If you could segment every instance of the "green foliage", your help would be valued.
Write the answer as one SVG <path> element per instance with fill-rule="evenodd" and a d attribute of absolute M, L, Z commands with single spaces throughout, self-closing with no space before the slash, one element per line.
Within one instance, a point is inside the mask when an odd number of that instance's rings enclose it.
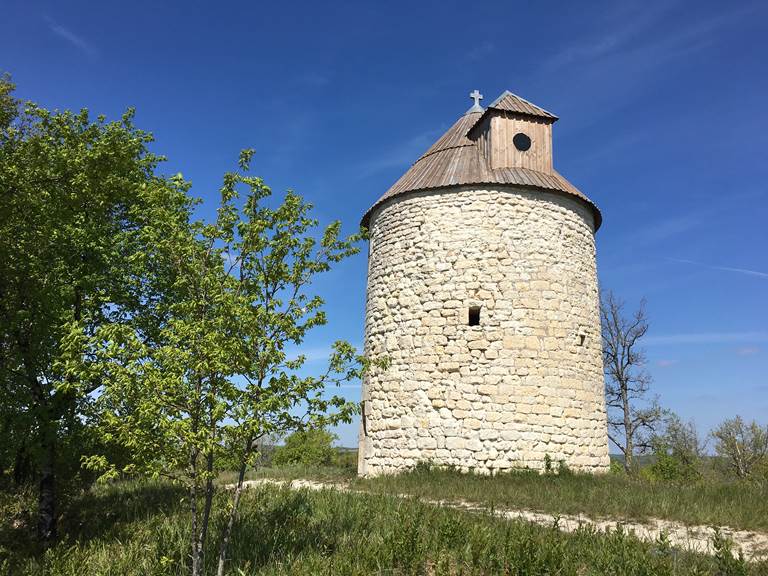
<path fill-rule="evenodd" d="M 82 447 L 78 441 L 93 418 L 93 396 L 105 382 L 90 339 L 101 329 L 136 313 L 147 297 L 143 289 L 144 265 L 136 256 L 142 253 L 143 229 L 152 225 L 156 210 L 185 212 L 190 205 L 182 189 L 154 175 L 160 158 L 149 151 L 152 135 L 133 126 L 133 111 L 129 109 L 119 121 L 109 122 L 103 117 L 92 119 L 87 110 L 51 112 L 30 102 L 22 104 L 12 97 L 12 85 L 6 76 L 0 82 L 0 332 L 0 416 L 3 438 L 12 442 L 0 456 L 3 468 L 31 459 L 31 472 L 41 479 L 41 536 L 51 539 L 55 534 L 56 496 L 64 462 L 78 461 Z M 60 454 L 61 447 L 71 447 L 72 453 Z"/>
<path fill-rule="evenodd" d="M 684 423 L 676 414 L 668 413 L 665 420 L 663 431 L 652 438 L 651 443 L 654 463 L 642 470 L 649 479 L 674 480 L 681 480 L 690 481 L 699 477 L 704 449 L 693 422 Z"/>
<path fill-rule="evenodd" d="M 730 576 L 747 576 L 750 572 L 746 562 L 741 554 L 735 555 L 733 549 L 733 543 L 727 536 L 723 535 L 719 528 L 714 528 L 714 534 L 712 538 L 712 545 L 717 566 L 718 574 Z"/>
<path fill-rule="evenodd" d="M 610 462 L 610 466 L 609 473 L 612 475 L 626 475 L 627 473 L 626 469 L 622 461 L 615 458 L 611 458 Z"/>
<path fill-rule="evenodd" d="M 148 248 L 136 257 L 156 264 L 149 281 L 161 296 L 141 316 L 103 329 L 96 336 L 104 372 L 109 374 L 110 385 L 100 399 L 105 416 L 105 431 L 133 449 L 136 467 L 157 474 L 197 466 L 190 453 L 205 459 L 230 449 L 251 459 L 255 440 L 309 424 L 321 424 L 350 419 L 356 408 L 339 396 L 324 396 L 325 386 L 358 377 L 362 360 L 344 341 L 335 343 L 327 371 L 320 376 L 300 377 L 295 373 L 304 364 L 304 356 L 290 357 L 289 346 L 299 346 L 308 331 L 326 322 L 321 298 L 305 293 L 314 276 L 330 269 L 332 264 L 356 252 L 356 236 L 340 240 L 338 222 L 330 225 L 315 239 L 316 221 L 308 217 L 311 207 L 290 191 L 276 209 L 261 202 L 272 193 L 260 178 L 227 172 L 221 191 L 221 202 L 216 223 L 208 224 L 158 215 L 156 226 L 142 231 Z M 157 319 L 164 320 L 148 342 L 143 336 L 143 328 Z M 240 166 L 246 168 L 251 154 L 248 150 L 241 155 Z M 238 185 L 244 185 L 248 192 L 239 204 Z"/>
<path fill-rule="evenodd" d="M 327 390 L 330 386 L 359 377 L 367 364 L 346 341 L 334 343 L 327 370 L 318 375 L 299 375 L 306 358 L 290 351 L 299 347 L 310 330 L 327 322 L 321 298 L 308 292 L 314 279 L 341 260 L 356 253 L 360 233 L 343 239 L 339 221 L 321 229 L 311 214 L 312 206 L 291 191 L 279 203 L 269 201 L 272 192 L 262 179 L 247 174 L 253 151 L 242 151 L 238 164 L 241 171 L 225 173 L 215 222 L 190 221 L 188 213 L 170 211 L 154 213 L 153 226 L 139 230 L 143 248 L 134 255 L 147 269 L 145 284 L 155 297 L 137 314 L 96 330 L 90 342 L 108 385 L 98 400 L 103 436 L 129 449 L 133 460 L 121 469 L 99 453 L 86 460 L 89 468 L 102 471 L 104 479 L 135 472 L 174 478 L 188 488 L 192 523 L 192 573 L 199 573 L 206 541 L 215 480 L 224 465 L 236 464 L 241 476 L 257 460 L 259 441 L 298 429 L 320 427 L 351 419 L 358 406 Z M 230 518 L 234 524 L 238 498 L 235 494 Z M 187 189 L 180 177 L 173 181 L 178 188 Z"/>
<path fill-rule="evenodd" d="M 4 140 L 9 137 L 9 130 L 17 117 L 19 112 L 19 101 L 12 96 L 16 86 L 11 81 L 10 75 L 4 73 L 0 78 L 0 137 Z"/>
<path fill-rule="evenodd" d="M 324 429 L 318 428 L 295 431 L 287 437 L 283 446 L 277 447 L 273 455 L 272 461 L 273 465 L 297 464 L 312 466 L 331 465 L 336 451 L 332 445 L 338 437 Z"/>
<path fill-rule="evenodd" d="M 571 472 L 564 460 L 558 460 L 556 467 L 554 461 L 548 453 L 544 457 L 544 474 L 554 474 L 563 475 L 570 474 Z"/>
<path fill-rule="evenodd" d="M 723 459 L 731 473 L 740 478 L 745 478 L 751 476 L 754 470 L 759 469 L 768 458 L 768 427 L 762 428 L 755 420 L 748 424 L 739 416 L 726 420 L 716 429 L 712 433 L 715 443 L 715 452 Z"/>
<path fill-rule="evenodd" d="M 230 574 L 354 575 L 373 574 L 560 574 L 565 576 L 617 574 L 681 576 L 763 574 L 768 566 L 764 563 L 746 564 L 737 559 L 723 540 L 716 558 L 671 550 L 667 542 L 643 543 L 621 529 L 602 534 L 586 526 L 569 535 L 556 529 L 480 514 L 421 504 L 384 495 L 366 496 L 333 492 L 290 491 L 266 487 L 244 493 L 241 517 L 236 527 L 230 557 Z M 180 492 L 167 484 L 120 484 L 103 487 L 85 496 L 64 524 L 66 540 L 43 556 L 23 547 L 6 547 L 6 564 L 12 574 L 66 576 L 85 573 L 95 576 L 112 574 L 173 576 L 184 573 L 187 553 L 188 518 Z M 212 523 L 218 527 L 226 518 L 226 496 L 216 496 Z M 214 557 L 214 544 L 209 542 L 207 558 Z M 216 567 L 210 559 L 205 567 L 209 572 Z"/>
<path fill-rule="evenodd" d="M 345 473 L 353 476 L 357 474 L 358 460 L 358 452 L 356 449 L 336 448 L 332 460 L 331 464 L 337 467 Z"/>

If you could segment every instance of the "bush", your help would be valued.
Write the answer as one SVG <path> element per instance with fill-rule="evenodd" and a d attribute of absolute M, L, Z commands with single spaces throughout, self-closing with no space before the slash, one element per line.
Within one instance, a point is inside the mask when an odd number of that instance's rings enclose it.
<path fill-rule="evenodd" d="M 701 460 L 704 453 L 704 446 L 700 439 L 693 422 L 684 423 L 677 415 L 671 413 L 666 416 L 662 433 L 655 435 L 650 442 L 653 456 L 653 463 L 640 472 L 650 480 L 693 480 L 700 477 Z"/>
<path fill-rule="evenodd" d="M 747 425 L 739 415 L 735 418 L 726 420 L 711 434 L 716 441 L 715 451 L 728 465 L 729 469 L 739 478 L 749 477 L 755 469 L 760 469 L 768 454 L 768 428 L 762 428 L 755 420 Z"/>
<path fill-rule="evenodd" d="M 609 473 L 612 475 L 618 475 L 625 476 L 627 473 L 622 461 L 612 457 L 610 461 L 610 468 Z"/>
<path fill-rule="evenodd" d="M 273 465 L 298 464 L 313 466 L 322 466 L 331 464 L 335 451 L 332 444 L 338 437 L 324 429 L 308 429 L 295 432 L 287 437 L 284 445 L 275 449 L 272 459 Z"/>

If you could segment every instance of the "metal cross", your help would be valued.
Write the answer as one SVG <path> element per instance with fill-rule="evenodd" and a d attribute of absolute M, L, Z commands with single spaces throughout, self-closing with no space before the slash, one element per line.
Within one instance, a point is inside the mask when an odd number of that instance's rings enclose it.
<path fill-rule="evenodd" d="M 483 95 L 476 89 L 469 95 L 474 101 L 474 106 L 478 107 L 480 106 L 479 102 L 483 99 Z"/>

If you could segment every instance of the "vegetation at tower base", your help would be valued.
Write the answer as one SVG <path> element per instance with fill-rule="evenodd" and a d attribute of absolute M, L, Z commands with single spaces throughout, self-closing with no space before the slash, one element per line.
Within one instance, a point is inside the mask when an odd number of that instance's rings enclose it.
<path fill-rule="evenodd" d="M 93 395 L 104 385 L 89 339 L 104 326 L 119 322 L 141 309 L 149 296 L 142 290 L 145 264 L 135 257 L 143 250 L 141 230 L 151 225 L 156 211 L 187 213 L 189 203 L 182 186 L 154 175 L 160 158 L 147 149 L 153 136 L 133 126 L 133 110 L 128 110 L 119 121 L 107 122 L 103 116 L 93 121 L 85 109 L 78 112 L 50 112 L 30 102 L 22 103 L 13 97 L 13 86 L 7 76 L 0 79 L 0 399 L 3 440 L 1 468 L 13 468 L 16 484 L 35 481 L 38 485 L 38 536 L 48 543 L 56 537 L 60 493 L 71 490 L 75 477 L 84 478 L 78 462 L 84 451 L 104 448 L 92 433 Z"/>
<path fill-rule="evenodd" d="M 622 472 L 600 475 L 572 473 L 561 475 L 542 475 L 534 471 L 521 470 L 502 473 L 492 476 L 424 466 L 403 474 L 350 480 L 352 488 L 382 494 L 405 494 L 424 499 L 469 502 L 499 508 L 531 510 L 554 514 L 586 515 L 595 518 L 609 518 L 628 521 L 645 521 L 651 518 L 661 518 L 691 525 L 722 526 L 768 533 L 768 475 L 745 481 L 719 475 L 718 462 L 714 461 L 701 466 L 696 477 L 668 480 L 644 473 L 633 475 Z M 291 470 L 263 470 L 262 474 L 283 475 Z M 319 478 L 329 478 L 329 473 L 324 468 Z M 343 471 L 338 471 L 337 482 L 345 478 Z M 301 470 L 304 477 L 311 475 L 311 471 Z"/>
<path fill-rule="evenodd" d="M 164 263 L 146 281 L 161 286 L 160 297 L 143 311 L 143 316 L 162 319 L 149 344 L 143 336 L 143 317 L 100 328 L 91 339 L 106 381 L 110 382 L 97 402 L 102 415 L 99 430 L 109 439 L 130 449 L 133 460 L 120 470 L 101 455 L 90 458 L 87 466 L 104 472 L 106 478 L 137 472 L 169 477 L 185 486 L 188 496 L 192 574 L 203 574 L 217 476 L 221 470 L 221 456 L 237 463 L 238 479 L 224 524 L 218 524 L 218 574 L 224 574 L 227 550 L 236 522 L 244 474 L 256 456 L 259 440 L 306 427 L 320 427 L 349 420 L 358 407 L 340 396 L 326 396 L 326 386 L 360 377 L 365 362 L 347 342 L 335 342 L 326 372 L 318 376 L 299 376 L 305 357 L 290 358 L 289 346 L 299 346 L 311 329 L 326 322 L 321 298 L 308 292 L 314 278 L 357 251 L 358 235 L 341 239 L 338 221 L 319 231 L 317 221 L 310 217 L 311 206 L 291 191 L 275 208 L 265 202 L 272 192 L 261 179 L 246 174 L 253 151 L 242 152 L 238 171 L 224 175 L 216 221 L 210 224 L 159 215 L 154 226 L 144 229 L 146 251 L 139 256 L 143 261 Z"/>
<path fill-rule="evenodd" d="M 266 487 L 245 492 L 239 521 L 234 530 L 230 562 L 230 574 L 358 575 L 377 574 L 453 574 L 674 575 L 765 575 L 768 566 L 764 563 L 746 564 L 735 555 L 725 539 L 720 538 L 718 556 L 702 556 L 674 550 L 662 539 L 644 544 L 622 529 L 605 534 L 586 527 L 571 534 L 560 533 L 556 525 L 538 526 L 518 521 L 503 520 L 490 514 L 463 512 L 383 495 L 344 494 L 332 491 L 292 491 Z M 0 559 L 0 567 L 19 575 L 47 574 L 58 576 L 121 574 L 127 576 L 143 574 L 172 575 L 184 574 L 188 552 L 189 520 L 181 488 L 165 482 L 123 482 L 99 486 L 75 503 L 71 518 L 62 524 L 63 541 L 41 558 L 28 556 L 25 544 L 14 550 L 13 559 Z M 211 526 L 219 527 L 226 523 L 226 493 L 215 495 Z M 208 541 L 205 570 L 215 570 L 215 543 Z"/>
<path fill-rule="evenodd" d="M 634 458 L 636 451 L 646 451 L 652 449 L 651 440 L 654 430 L 663 417 L 663 412 L 655 398 L 648 398 L 648 390 L 651 379 L 649 374 L 644 370 L 646 359 L 640 347 L 640 341 L 648 329 L 644 303 L 630 316 L 624 315 L 624 304 L 611 291 L 601 294 L 600 311 L 603 348 L 603 361 L 606 380 L 606 405 L 608 413 L 608 434 L 610 441 L 620 449 L 624 457 L 624 465 L 627 472 L 634 472 Z"/>

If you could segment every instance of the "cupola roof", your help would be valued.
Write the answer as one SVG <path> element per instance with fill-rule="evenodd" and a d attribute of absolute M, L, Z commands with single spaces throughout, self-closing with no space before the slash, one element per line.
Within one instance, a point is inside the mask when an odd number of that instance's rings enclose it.
<path fill-rule="evenodd" d="M 501 110 L 530 116 L 548 119 L 554 122 L 559 118 L 557 116 L 506 90 L 494 101 L 487 107 L 490 109 Z"/>
<path fill-rule="evenodd" d="M 480 142 L 478 127 L 490 116 L 499 115 L 522 118 L 535 122 L 550 124 L 559 119 L 555 115 L 506 90 L 484 110 L 480 107 L 474 94 L 476 104 L 456 121 L 392 186 L 363 216 L 361 224 L 367 227 L 373 210 L 390 199 L 410 192 L 423 191 L 480 184 L 501 184 L 548 191 L 576 197 L 583 201 L 593 210 L 596 230 L 601 224 L 601 215 L 597 206 L 572 184 L 552 168 L 545 171 L 519 166 L 493 167 Z"/>

